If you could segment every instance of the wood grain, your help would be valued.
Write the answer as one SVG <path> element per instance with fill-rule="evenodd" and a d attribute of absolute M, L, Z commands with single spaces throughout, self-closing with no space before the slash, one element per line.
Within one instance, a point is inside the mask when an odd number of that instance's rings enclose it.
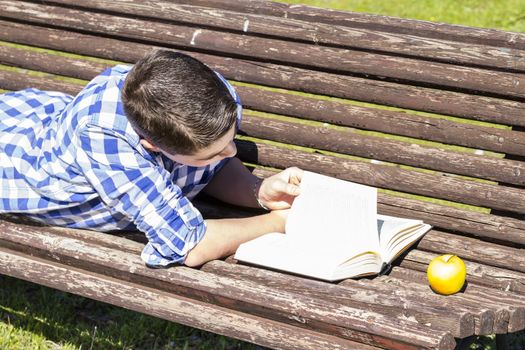
<path fill-rule="evenodd" d="M 488 48 L 482 45 L 470 44 L 467 51 L 464 43 L 447 40 L 416 36 L 412 33 L 401 34 L 370 29 L 353 28 L 317 22 L 313 23 L 296 19 L 262 15 L 255 13 L 238 12 L 200 6 L 188 5 L 164 1 L 115 0 L 110 2 L 99 0 L 85 0 L 81 2 L 70 0 L 51 0 L 42 2 L 49 4 L 67 5 L 73 8 L 79 8 L 85 11 L 101 11 L 121 16 L 141 18 L 151 21 L 163 20 L 172 23 L 212 29 L 216 31 L 226 31 L 247 35 L 277 38 L 284 40 L 332 47 L 357 48 L 368 51 L 392 53 L 401 56 L 423 58 L 429 61 L 438 61 L 457 64 L 463 66 L 469 65 L 525 71 L 524 52 L 516 49 Z"/>
<path fill-rule="evenodd" d="M 6 249 L 0 247 L 0 273 L 111 304 L 164 319 L 269 347 L 295 350 L 327 348 L 336 349 L 351 349 L 374 350 L 378 348 L 301 328 L 239 312 L 192 299 L 177 296 L 145 286 L 116 279 L 89 271 L 75 268 Z"/>
<path fill-rule="evenodd" d="M 371 186 L 449 200 L 467 204 L 483 206 L 505 210 L 518 213 L 525 213 L 525 204 L 522 199 L 524 194 L 521 189 L 468 181 L 439 174 L 428 174 L 380 164 L 374 164 L 317 153 L 282 148 L 260 142 L 237 141 L 239 158 L 247 162 L 282 169 L 291 166 L 297 166 L 303 169 Z"/>
<path fill-rule="evenodd" d="M 353 306 L 336 304 L 326 300 L 320 300 L 304 295 L 299 296 L 290 292 L 282 291 L 248 281 L 234 279 L 184 267 L 156 270 L 146 268 L 137 255 L 85 243 L 79 240 L 54 235 L 44 228 L 32 229 L 26 226 L 23 232 L 17 227 L 3 224 L 0 245 L 9 249 L 15 249 L 52 259 L 87 270 L 131 282 L 143 284 L 155 288 L 161 288 L 169 292 L 211 303 L 252 313 L 281 322 L 285 321 L 311 329 L 319 330 L 345 338 L 375 346 L 391 346 L 400 350 L 413 343 L 415 347 L 440 347 L 450 348 L 453 338 L 450 333 L 434 330 L 430 336 L 428 326 L 419 325 L 409 320 L 394 319 L 385 315 Z"/>
<path fill-rule="evenodd" d="M 314 71 L 264 62 L 258 62 L 234 58 L 228 58 L 191 51 L 190 54 L 206 63 L 229 79 L 310 93 L 325 95 L 429 112 L 510 125 L 525 126 L 523 115 L 524 103 L 502 99 L 408 85 Z M 92 56 L 129 62 L 134 62 L 151 50 L 155 45 L 99 37 L 95 36 L 4 21 L 0 20 L 0 39 Z"/>
<path fill-rule="evenodd" d="M 244 107 L 248 109 L 297 117 L 305 119 L 362 129 L 376 131 L 457 145 L 518 155 L 525 156 L 525 133 L 515 131 L 462 123 L 448 120 L 390 111 L 374 108 L 358 106 L 283 93 L 268 91 L 257 88 L 240 86 L 235 89 L 240 95 Z M 12 66 L 81 79 L 90 80 L 109 66 L 109 64 L 82 59 L 59 56 L 53 54 L 0 45 L 0 63 Z"/>
<path fill-rule="evenodd" d="M 512 73 L 499 72 L 433 62 L 397 56 L 383 55 L 355 50 L 325 47 L 276 39 L 262 38 L 217 31 L 202 27 L 198 28 L 171 24 L 148 22 L 128 17 L 118 17 L 103 13 L 82 11 L 73 9 L 8 0 L 1 0 L 0 4 L 3 8 L 3 17 L 49 25 L 76 31 L 81 30 L 100 35 L 144 41 L 146 40 L 155 45 L 170 45 L 182 49 L 198 50 L 232 57 L 239 56 L 259 61 L 278 63 L 296 67 L 303 67 L 326 72 L 344 73 L 397 82 L 448 89 L 466 92 L 470 91 L 489 94 L 498 97 L 514 99 L 521 102 L 525 102 L 525 75 Z M 525 61 L 525 51 L 517 51 L 514 58 L 509 60 L 514 67 Z M 499 57 L 498 61 L 506 62 Z"/>
<path fill-rule="evenodd" d="M 177 0 L 178 4 L 190 4 L 247 13 L 261 14 L 289 19 L 298 19 L 311 22 L 345 26 L 352 28 L 358 28 L 425 37 L 450 40 L 472 44 L 478 44 L 512 48 L 525 49 L 525 35 L 522 33 L 508 32 L 496 29 L 476 28 L 465 26 L 402 18 L 371 14 L 319 8 L 305 5 L 292 5 L 262 0 L 231 1 L 227 0 Z"/>

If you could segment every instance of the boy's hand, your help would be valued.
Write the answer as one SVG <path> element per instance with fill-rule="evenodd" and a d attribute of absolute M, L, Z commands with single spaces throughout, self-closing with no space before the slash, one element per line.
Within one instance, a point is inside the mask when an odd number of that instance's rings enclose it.
<path fill-rule="evenodd" d="M 293 201 L 298 194 L 299 196 L 300 190 L 299 185 L 301 181 L 303 173 L 303 170 L 296 167 L 291 167 L 277 174 L 264 179 L 258 191 L 258 197 L 262 204 L 269 209 L 274 210 L 286 209 L 290 208 Z"/>

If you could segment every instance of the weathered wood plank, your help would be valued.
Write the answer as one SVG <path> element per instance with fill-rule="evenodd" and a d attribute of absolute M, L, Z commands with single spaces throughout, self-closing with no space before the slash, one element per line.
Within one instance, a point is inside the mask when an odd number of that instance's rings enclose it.
<path fill-rule="evenodd" d="M 60 91 L 72 95 L 76 95 L 83 86 L 71 84 L 69 81 L 57 80 L 50 77 L 36 75 L 24 74 L 17 72 L 4 70 L 0 70 L 0 89 L 16 91 L 28 88 L 36 88 L 44 90 L 49 90 Z"/>
<path fill-rule="evenodd" d="M 462 203 L 500 209 L 520 213 L 525 213 L 525 203 L 523 199 L 523 191 L 519 189 L 475 182 L 445 176 L 422 173 L 385 165 L 371 164 L 338 157 L 281 148 L 266 144 L 242 141 L 238 141 L 238 156 L 243 160 L 250 163 L 277 168 L 285 168 L 289 166 L 297 166 L 304 169 L 380 188 L 386 188 L 399 191 L 455 201 Z"/>
<path fill-rule="evenodd" d="M 505 268 L 491 266 L 467 260 L 464 260 L 467 268 L 467 278 L 471 283 L 501 290 L 506 292 L 511 291 L 525 296 L 525 274 L 509 270 Z M 433 253 L 415 249 L 407 253 L 400 262 L 400 266 L 409 269 L 424 272 L 426 271 L 431 260 L 437 256 L 435 252 Z"/>
<path fill-rule="evenodd" d="M 499 291 L 471 283 L 470 284 L 468 278 L 465 293 L 474 300 L 483 300 L 485 305 L 493 304 L 499 309 L 507 310 L 507 313 L 501 313 L 499 320 L 497 313 L 493 332 L 501 334 L 516 332 L 525 329 L 525 305 L 523 296 L 519 294 Z M 426 281 L 426 273 L 399 267 L 395 267 L 389 277 L 385 278 L 386 282 L 398 285 L 403 285 L 408 283 L 409 287 L 417 288 L 416 285 L 420 285 L 423 288 L 427 288 Z"/>
<path fill-rule="evenodd" d="M 241 126 L 240 133 L 247 136 L 307 147 L 377 160 L 390 162 L 423 168 L 512 184 L 525 185 L 525 164 L 521 162 L 466 153 L 450 151 L 374 136 L 367 136 L 353 130 L 336 130 L 323 126 L 312 127 L 308 125 L 249 115 L 244 115 Z"/>
<path fill-rule="evenodd" d="M 357 29 L 341 26 L 310 22 L 264 15 L 237 12 L 199 6 L 185 5 L 163 1 L 116 0 L 109 2 L 102 0 L 85 0 L 81 2 L 73 0 L 50 0 L 41 2 L 48 4 L 61 4 L 83 9 L 87 11 L 100 10 L 114 14 L 138 16 L 152 20 L 163 20 L 195 26 L 231 31 L 247 35 L 262 35 L 270 37 L 289 39 L 310 44 L 363 49 L 392 53 L 455 64 L 484 66 L 490 69 L 497 68 L 521 70 L 525 71 L 525 64 L 521 64 L 525 52 L 513 49 L 500 50 L 470 43 L 468 51 L 464 49 L 465 44 L 452 41 L 418 37 L 413 35 L 392 33 L 363 29 Z"/>
<path fill-rule="evenodd" d="M 354 349 L 373 350 L 378 348 L 351 341 L 251 315 L 188 298 L 173 295 L 162 291 L 83 270 L 73 268 L 27 255 L 1 248 L 0 253 L 0 273 L 104 302 L 164 319 L 273 348 L 294 349 L 294 350 L 328 348 L 339 349 Z"/>
<path fill-rule="evenodd" d="M 370 130 L 457 145 L 479 149 L 518 155 L 525 155 L 525 133 L 457 122 L 450 120 L 385 110 L 311 98 L 284 93 L 273 92 L 249 87 L 240 86 L 236 87 L 242 98 L 243 105 L 250 109 L 259 111 L 298 117 L 305 119 Z"/>
<path fill-rule="evenodd" d="M 510 319 L 510 314 L 507 305 L 502 306 L 497 303 L 493 303 L 489 301 L 484 301 L 483 305 L 494 312 L 493 325 L 492 323 L 491 334 L 497 333 L 500 334 L 507 332 Z M 382 284 L 384 283 L 390 286 L 390 288 L 402 288 L 414 291 L 425 292 L 423 291 L 431 292 L 430 287 L 416 282 L 399 279 L 393 276 L 381 277 L 378 281 L 374 281 L 370 284 Z M 462 298 L 468 300 L 472 303 L 479 303 L 479 301 L 469 295 Z M 451 296 L 442 296 L 446 298 Z M 458 294 L 453 295 L 458 297 Z"/>
<path fill-rule="evenodd" d="M 477 310 L 459 310 L 457 304 L 448 309 L 444 310 L 441 301 L 432 300 L 432 293 L 428 299 L 424 295 L 414 301 L 413 295 L 407 296 L 408 300 L 400 299 L 400 295 L 395 296 L 376 290 L 372 291 L 362 288 L 358 285 L 354 285 L 350 289 L 318 281 L 288 275 L 241 265 L 234 265 L 218 261 L 212 261 L 201 268 L 201 270 L 214 273 L 219 276 L 228 277 L 244 281 L 250 281 L 281 290 L 332 302 L 343 305 L 360 306 L 364 309 L 374 311 L 404 320 L 411 319 L 435 329 L 450 331 L 455 337 L 462 338 L 474 334 L 474 317 L 472 313 Z M 110 248 L 124 250 L 138 256 L 142 249 L 142 244 L 131 242 L 127 239 L 106 234 L 70 229 L 53 227 L 50 231 L 61 236 L 72 238 Z M 2 219 L 6 219 L 12 223 L 19 224 L 25 221 L 18 216 L 10 215 L 3 215 Z M 31 220 L 27 224 L 32 225 Z M 126 237 L 125 233 L 122 237 Z"/>
<path fill-rule="evenodd" d="M 241 56 L 266 62 L 270 61 L 297 67 L 305 67 L 328 72 L 346 73 L 369 76 L 378 79 L 421 84 L 425 86 L 442 87 L 465 92 L 476 91 L 504 98 L 511 98 L 525 102 L 525 92 L 522 87 L 525 83 L 525 75 L 501 72 L 496 72 L 474 68 L 417 60 L 409 58 L 375 54 L 361 51 L 317 46 L 274 39 L 260 38 L 217 31 L 204 28 L 189 27 L 163 23 L 154 23 L 132 18 L 111 16 L 107 14 L 81 11 L 73 9 L 8 0 L 0 0 L 0 5 L 4 8 L 3 17 L 72 29 L 142 41 L 146 40 L 157 45 L 174 45 L 182 49 L 203 50 L 230 56 Z M 516 62 L 525 62 L 525 50 L 522 58 L 517 57 Z"/>
<path fill-rule="evenodd" d="M 378 196 L 378 210 L 382 214 L 417 218 L 427 222 L 437 227 L 458 232 L 464 232 L 484 239 L 506 244 L 511 245 L 525 244 L 525 222 L 522 220 L 490 214 L 480 213 L 462 209 L 417 200 L 397 197 L 379 193 Z"/>
<path fill-rule="evenodd" d="M 328 300 L 332 300 L 343 305 L 348 303 L 348 299 L 357 300 L 367 303 L 367 309 L 382 309 L 387 306 L 403 310 L 401 318 L 416 319 L 419 323 L 426 324 L 435 329 L 440 329 L 442 325 L 456 337 L 462 337 L 466 334 L 474 332 L 474 314 L 478 317 L 483 317 L 482 312 L 479 307 L 475 309 L 467 309 L 463 303 L 444 305 L 430 293 L 417 295 L 394 295 L 391 290 L 371 288 L 351 280 L 344 285 L 335 285 L 249 266 L 218 261 L 213 261 L 203 265 L 202 270 L 224 276 L 249 280 L 253 280 L 262 285 L 269 285 L 279 290 L 285 290 Z M 444 322 L 440 327 L 439 322 Z"/>
<path fill-rule="evenodd" d="M 298 117 L 317 121 L 333 123 L 338 125 L 347 126 L 424 139 L 458 145 L 519 155 L 525 155 L 525 133 L 456 122 L 447 120 L 363 107 L 270 91 L 254 88 L 241 86 L 236 88 L 241 97 L 244 106 L 249 109 Z M 23 68 L 82 79 L 89 80 L 106 68 L 108 64 L 54 55 L 50 53 L 30 51 L 14 47 L 0 45 L 0 63 Z"/>
<path fill-rule="evenodd" d="M 399 107 L 510 125 L 525 126 L 525 120 L 522 116 L 525 104 L 519 102 L 480 96 L 469 95 L 460 93 L 372 80 L 348 76 L 339 76 L 335 74 L 315 72 L 299 68 L 285 67 L 270 63 L 254 62 L 246 60 L 219 57 L 195 52 L 189 53 L 222 73 L 229 79 L 287 89 L 351 99 Z M 23 44 L 39 46 L 81 54 L 129 62 L 134 62 L 152 49 L 152 46 L 143 44 L 93 36 L 89 35 L 10 22 L 0 20 L 0 39 Z"/>
<path fill-rule="evenodd" d="M 148 269 L 140 260 L 139 255 L 123 253 L 121 251 L 94 245 L 73 239 L 54 235 L 44 228 L 33 229 L 29 225 L 22 230 L 11 225 L 2 225 L 1 246 L 35 254 L 42 254 L 47 258 L 60 259 L 60 262 L 133 282 L 139 282 L 151 287 L 162 288 L 167 291 L 185 296 L 197 297 L 201 300 L 233 308 L 239 308 L 246 312 L 254 313 L 280 321 L 288 320 L 295 324 L 335 334 L 342 337 L 376 346 L 391 346 L 402 350 L 413 343 L 416 348 L 423 347 L 437 348 L 441 347 L 450 348 L 453 342 L 453 338 L 450 333 L 434 330 L 432 335 L 425 334 L 430 329 L 414 322 L 391 318 L 374 312 L 280 291 L 246 281 L 239 281 L 184 267 L 159 270 Z"/>
<path fill-rule="evenodd" d="M 479 286 L 472 283 L 467 283 L 464 291 L 454 295 L 475 303 L 483 299 L 483 305 L 492 309 L 495 311 L 495 320 L 493 332 L 498 333 L 502 333 L 513 332 L 521 330 L 525 327 L 525 307 L 523 295 L 500 291 L 490 288 Z M 405 289 L 424 292 L 430 290 L 426 278 L 426 273 L 397 267 L 396 271 L 387 276 L 382 276 L 369 283 L 374 284 L 380 284 L 385 283 Z M 444 298 L 451 297 L 446 295 Z"/>
<path fill-rule="evenodd" d="M 111 65 L 93 61 L 88 59 L 81 59 L 50 54 L 45 52 L 24 49 L 0 44 L 0 63 L 6 65 L 42 72 L 80 79 L 90 80 Z"/>
<path fill-rule="evenodd" d="M 525 273 L 525 250 L 522 245 L 520 248 L 508 247 L 488 242 L 485 242 L 471 237 L 461 236 L 436 230 L 431 230 L 418 244 L 419 249 L 435 252 L 448 252 L 463 257 L 468 260 L 521 273 Z"/>
<path fill-rule="evenodd" d="M 479 301 L 474 301 L 470 299 L 456 295 L 453 299 L 442 296 L 435 296 L 433 300 L 441 301 L 434 307 L 446 310 L 459 310 L 472 313 L 474 317 L 475 325 L 475 335 L 486 335 L 493 334 L 494 330 L 494 326 L 496 322 L 502 323 L 506 321 L 508 325 L 509 315 L 508 311 L 502 308 L 496 308 L 492 305 L 480 304 Z M 351 288 L 355 284 L 361 285 L 361 287 L 367 286 L 371 290 L 379 290 L 385 293 L 390 292 L 395 297 L 405 300 L 411 298 L 420 299 L 429 298 L 432 292 L 429 288 L 410 288 L 406 286 L 394 286 L 383 283 L 383 279 L 376 281 L 372 280 L 371 282 L 358 280 L 359 281 L 348 279 L 341 282 L 339 285 Z"/>
<path fill-rule="evenodd" d="M 525 49 L 525 35 L 521 33 L 510 32 L 494 29 L 478 28 L 442 23 L 362 13 L 319 8 L 303 5 L 292 5 L 262 0 L 246 0 L 242 1 L 218 0 L 177 0 L 178 4 L 189 4 L 247 13 L 261 14 L 292 19 L 298 19 L 311 22 L 345 26 L 352 28 L 358 28 L 419 36 L 439 39 L 452 40 L 466 43 Z"/>
<path fill-rule="evenodd" d="M 399 304 L 399 300 L 405 300 L 402 304 L 403 308 L 427 310 L 437 309 L 433 314 L 439 314 L 441 310 L 453 313 L 457 310 L 460 314 L 467 313 L 474 316 L 476 334 L 492 334 L 495 317 L 495 312 L 479 304 L 461 298 L 449 299 L 444 299 L 434 295 L 427 290 L 416 293 L 409 291 L 403 292 L 386 286 L 373 286 L 371 291 L 369 285 L 365 284 L 361 287 L 366 289 L 365 296 L 378 298 L 377 302 L 389 305 L 389 301 Z M 75 237 L 83 242 L 91 241 L 101 247 L 106 247 L 119 250 L 120 245 L 130 248 L 129 252 L 139 256 L 142 245 L 120 238 L 116 238 L 112 241 L 106 238 L 107 235 L 101 233 L 67 229 L 53 228 L 42 228 L 26 227 L 21 234 L 24 245 L 20 246 L 19 231 L 15 225 L 0 222 L 4 226 L 2 244 L 21 250 L 31 249 L 35 254 L 42 254 L 47 257 L 50 251 L 53 258 L 65 261 L 63 254 L 57 256 L 56 247 L 42 249 L 42 244 L 38 243 L 38 237 L 44 235 L 44 246 L 57 241 L 57 235 L 66 239 Z M 204 267 L 204 271 L 213 271 L 219 276 L 249 281 L 253 278 L 244 278 L 243 275 L 259 276 L 255 284 L 260 284 L 274 288 L 279 281 L 272 272 L 240 265 L 235 267 L 214 262 L 213 267 Z M 345 285 L 349 284 L 352 292 L 326 290 L 330 285 L 322 282 L 320 289 L 325 291 L 331 295 L 355 296 L 356 291 L 355 282 L 346 281 Z M 310 288 L 319 289 L 314 287 L 292 289 L 292 292 L 313 297 L 318 300 L 328 300 L 318 295 L 312 295 Z M 71 263 L 77 266 L 85 261 L 76 259 Z M 304 283 L 321 283 L 314 281 L 308 282 L 303 279 L 298 279 Z M 288 275 L 285 279 L 292 280 L 296 278 Z M 31 237 L 25 238 L 29 229 Z M 217 271 L 217 263 L 221 267 L 221 271 Z M 68 247 L 72 246 L 71 240 L 67 242 Z M 182 292 L 174 290 L 167 288 L 171 291 L 180 293 Z M 149 281 L 148 285 L 158 283 Z M 11 235 L 10 230 L 17 230 Z M 118 276 L 122 276 L 123 272 L 119 272 Z M 338 300 L 335 304 L 341 304 Z M 194 291 L 191 295 L 197 294 Z M 297 285 L 297 281 L 292 285 Z"/>

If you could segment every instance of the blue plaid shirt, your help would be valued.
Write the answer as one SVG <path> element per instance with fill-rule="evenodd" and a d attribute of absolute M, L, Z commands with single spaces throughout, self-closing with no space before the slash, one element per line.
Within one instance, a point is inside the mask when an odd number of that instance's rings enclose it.
<path fill-rule="evenodd" d="M 190 201 L 211 179 L 216 172 L 226 163 L 228 159 L 203 167 L 192 167 L 175 163 L 161 154 L 148 151 L 141 146 L 138 134 L 133 130 L 124 113 L 120 93 L 130 66 L 119 65 L 98 75 L 75 98 L 58 92 L 46 92 L 30 89 L 0 95 L 0 203 L 0 212 L 24 213 L 36 220 L 53 225 L 102 231 L 138 229 L 146 234 L 148 241 L 141 255 L 147 265 L 162 266 L 183 262 L 186 255 L 202 238 L 206 230 L 205 221 Z M 232 87 L 218 74 L 238 104 L 238 122 L 240 122 L 241 108 L 239 98 Z"/>

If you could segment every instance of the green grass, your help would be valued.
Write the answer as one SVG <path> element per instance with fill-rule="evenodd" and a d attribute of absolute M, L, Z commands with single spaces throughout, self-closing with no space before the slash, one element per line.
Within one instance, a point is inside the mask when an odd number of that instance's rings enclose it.
<path fill-rule="evenodd" d="M 0 349 L 18 350 L 35 349 L 83 349 L 243 349 L 258 348 L 252 345 L 113 306 L 0 275 Z M 369 0 L 337 1 L 327 0 L 297 1 L 291 0 L 290 3 L 299 3 L 323 7 L 448 23 L 521 32 L 525 32 L 525 2 L 521 0 L 492 0 L 488 1 L 474 0 L 405 0 L 387 1 Z M 473 349 L 495 349 L 494 337 L 481 337 L 469 347 Z M 511 349 L 525 349 L 525 331 L 512 336 Z"/>

